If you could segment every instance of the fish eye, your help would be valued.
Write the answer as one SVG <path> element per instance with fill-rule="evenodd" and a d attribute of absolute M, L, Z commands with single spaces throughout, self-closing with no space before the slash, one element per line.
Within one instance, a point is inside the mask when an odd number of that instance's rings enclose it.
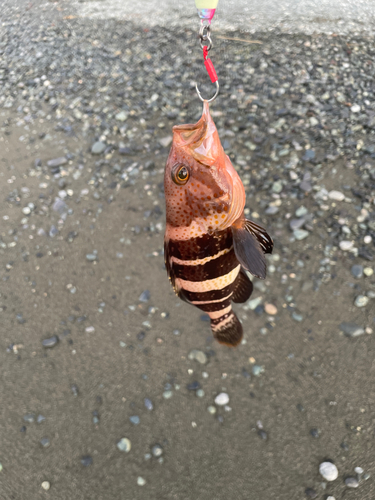
<path fill-rule="evenodd" d="M 176 184 L 181 185 L 182 185 L 186 184 L 189 179 L 190 175 L 189 169 L 186 166 L 177 164 L 173 169 L 172 172 L 172 179 Z"/>

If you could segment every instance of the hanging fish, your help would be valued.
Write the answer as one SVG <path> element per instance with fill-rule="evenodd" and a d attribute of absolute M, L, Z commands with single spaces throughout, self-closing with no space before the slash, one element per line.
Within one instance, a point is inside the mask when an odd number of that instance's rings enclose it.
<path fill-rule="evenodd" d="M 221 343 L 230 346 L 239 345 L 243 335 L 242 325 L 232 310 L 231 302 L 242 303 L 248 300 L 254 287 L 245 271 L 261 279 L 266 278 L 266 261 L 263 253 L 272 253 L 273 241 L 263 228 L 243 216 L 246 198 L 243 184 L 222 147 L 216 127 L 210 115 L 208 102 L 204 101 L 203 115 L 197 123 L 173 127 L 173 142 L 166 166 L 164 182 L 166 205 L 166 227 L 164 245 L 165 263 L 169 278 L 176 293 L 180 298 L 206 312 L 210 316 L 213 335 Z"/>

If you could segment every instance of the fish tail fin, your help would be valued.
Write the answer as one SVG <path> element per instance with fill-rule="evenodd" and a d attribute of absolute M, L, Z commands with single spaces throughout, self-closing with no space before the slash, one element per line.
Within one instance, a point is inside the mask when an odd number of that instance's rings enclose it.
<path fill-rule="evenodd" d="M 217 319 L 211 319 L 211 326 L 213 334 L 216 340 L 220 343 L 226 345 L 230 347 L 235 347 L 241 342 L 243 335 L 243 329 L 241 324 L 235 313 L 231 310 L 230 312 L 221 317 Z"/>

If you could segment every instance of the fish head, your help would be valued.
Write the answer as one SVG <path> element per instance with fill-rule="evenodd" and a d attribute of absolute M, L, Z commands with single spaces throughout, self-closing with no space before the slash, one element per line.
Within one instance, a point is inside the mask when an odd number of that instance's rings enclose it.
<path fill-rule="evenodd" d="M 165 171 L 164 186 L 166 202 L 166 211 L 167 225 L 177 228 L 198 227 L 201 233 L 209 233 L 227 228 L 242 215 L 245 204 L 245 191 L 242 183 L 228 156 L 224 153 L 216 127 L 210 115 L 208 102 L 204 101 L 203 115 L 196 124 L 183 125 L 173 127 L 173 140 Z"/>

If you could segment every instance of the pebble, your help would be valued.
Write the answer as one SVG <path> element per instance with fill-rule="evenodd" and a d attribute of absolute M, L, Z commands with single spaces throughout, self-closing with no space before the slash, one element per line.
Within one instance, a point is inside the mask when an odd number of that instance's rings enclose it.
<path fill-rule="evenodd" d="M 347 251 L 353 248 L 354 246 L 354 242 L 352 241 L 346 240 L 342 240 L 344 241 L 340 241 L 339 246 L 341 250 L 346 251 Z"/>
<path fill-rule="evenodd" d="M 144 486 L 146 484 L 146 480 L 143 478 L 139 476 L 137 479 L 137 484 L 140 486 Z"/>
<path fill-rule="evenodd" d="M 294 311 L 293 310 L 292 317 L 293 319 L 298 322 L 302 322 L 303 320 L 303 315 Z"/>
<path fill-rule="evenodd" d="M 153 410 L 153 405 L 152 401 L 148 398 L 145 398 L 144 401 L 145 406 L 149 411 Z"/>
<path fill-rule="evenodd" d="M 215 398 L 215 403 L 220 406 L 223 406 L 229 403 L 229 396 L 227 393 L 221 392 L 223 393 L 219 393 Z"/>
<path fill-rule="evenodd" d="M 40 442 L 43 447 L 46 448 L 50 446 L 50 442 L 49 438 L 42 438 Z"/>
<path fill-rule="evenodd" d="M 128 453 L 131 449 L 131 443 L 129 439 L 127 438 L 121 438 L 117 443 L 117 447 L 120 451 Z"/>
<path fill-rule="evenodd" d="M 128 117 L 127 113 L 125 111 L 121 111 L 115 115 L 115 119 L 122 122 L 126 121 Z"/>
<path fill-rule="evenodd" d="M 25 416 L 24 414 L 23 420 L 28 423 L 33 423 L 35 420 L 35 415 L 33 414 L 26 414 Z"/>
<path fill-rule="evenodd" d="M 260 376 L 265 370 L 263 366 L 254 364 L 252 368 L 252 372 L 254 376 Z"/>
<path fill-rule="evenodd" d="M 159 143 L 164 147 L 168 147 L 171 144 L 172 140 L 172 136 L 169 136 L 159 139 Z"/>
<path fill-rule="evenodd" d="M 90 254 L 86 254 L 86 259 L 91 262 L 96 260 L 97 259 L 97 255 L 93 253 L 88 253 Z"/>
<path fill-rule="evenodd" d="M 301 217 L 303 217 L 308 214 L 308 209 L 306 207 L 302 206 L 295 211 L 295 215 L 300 218 Z"/>
<path fill-rule="evenodd" d="M 86 467 L 90 466 L 93 462 L 93 460 L 91 456 L 83 456 L 81 459 L 81 464 Z"/>
<path fill-rule="evenodd" d="M 31 213 L 31 209 L 27 206 L 22 209 L 22 213 L 25 215 L 29 215 Z"/>
<path fill-rule="evenodd" d="M 338 475 L 338 470 L 335 464 L 334 464 L 330 462 L 322 462 L 319 466 L 319 471 L 323 478 L 327 481 L 333 481 L 337 479 Z"/>
<path fill-rule="evenodd" d="M 359 483 L 357 479 L 353 477 L 349 477 L 345 479 L 345 483 L 348 488 L 357 488 L 359 485 Z"/>
<path fill-rule="evenodd" d="M 149 290 L 146 290 L 142 292 L 138 299 L 141 302 L 145 303 L 149 301 L 151 296 L 151 294 Z"/>
<path fill-rule="evenodd" d="M 211 405 L 211 407 L 210 405 L 207 409 L 210 414 L 212 414 L 212 415 L 216 413 L 217 411 L 216 407 L 215 407 Z"/>
<path fill-rule="evenodd" d="M 43 481 L 41 485 L 42 488 L 46 491 L 48 491 L 49 490 L 51 485 L 50 484 L 48 481 Z"/>
<path fill-rule="evenodd" d="M 265 303 L 265 312 L 270 315 L 272 316 L 276 315 L 278 311 L 276 307 L 276 306 L 272 305 L 274 304 L 269 303 Z"/>
<path fill-rule="evenodd" d="M 62 166 L 68 163 L 68 159 L 65 157 L 60 157 L 58 158 L 52 159 L 48 161 L 47 162 L 47 166 L 50 168 L 54 168 Z"/>
<path fill-rule="evenodd" d="M 251 310 L 255 310 L 261 303 L 263 299 L 262 297 L 256 297 L 258 298 L 252 299 L 247 302 L 245 307 Z"/>
<path fill-rule="evenodd" d="M 364 328 L 360 326 L 355 323 L 346 322 L 342 322 L 339 327 L 342 332 L 349 337 L 356 337 L 361 335 L 365 333 L 365 332 Z"/>
<path fill-rule="evenodd" d="M 353 265 L 351 269 L 351 273 L 355 278 L 359 279 L 363 277 L 363 266 L 359 265 Z"/>
<path fill-rule="evenodd" d="M 310 488 L 306 488 L 305 493 L 305 495 L 309 498 L 314 499 L 318 497 L 317 493 L 314 489 Z"/>
<path fill-rule="evenodd" d="M 153 456 L 156 457 L 160 457 L 163 453 L 163 448 L 158 444 L 157 444 L 153 446 L 151 450 Z"/>
<path fill-rule="evenodd" d="M 168 391 L 164 391 L 163 394 L 164 399 L 169 399 L 173 396 L 173 392 L 170 390 L 166 390 Z"/>
<path fill-rule="evenodd" d="M 355 467 L 354 472 L 355 470 L 356 474 L 362 475 L 364 473 L 364 469 L 361 467 Z"/>
<path fill-rule="evenodd" d="M 327 497 L 326 500 L 335 500 L 335 497 L 334 497 L 330 495 L 330 496 Z"/>
<path fill-rule="evenodd" d="M 304 239 L 308 237 L 310 233 L 306 230 L 300 229 L 298 229 L 293 232 L 295 239 L 299 241 Z"/>
<path fill-rule="evenodd" d="M 341 192 L 339 191 L 333 190 L 328 193 L 328 197 L 332 200 L 338 201 L 342 201 L 345 199 L 345 195 Z"/>
<path fill-rule="evenodd" d="M 195 360 L 199 362 L 201 364 L 206 364 L 208 360 L 207 356 L 203 351 L 195 349 L 194 349 L 189 352 L 188 357 L 189 360 Z"/>
<path fill-rule="evenodd" d="M 104 152 L 106 148 L 107 147 L 105 143 L 98 141 L 93 144 L 91 150 L 92 154 L 98 155 Z"/>
<path fill-rule="evenodd" d="M 51 337 L 43 340 L 42 342 L 42 346 L 45 348 L 52 348 L 57 345 L 58 341 L 59 343 L 59 338 L 55 335 Z"/>
<path fill-rule="evenodd" d="M 369 298 L 368 297 L 363 295 L 358 295 L 360 296 L 357 296 L 354 302 L 354 305 L 359 308 L 365 307 L 368 303 L 369 302 Z"/>
<path fill-rule="evenodd" d="M 351 106 L 351 111 L 354 113 L 359 113 L 361 109 L 360 105 L 356 104 L 355 104 Z"/>
<path fill-rule="evenodd" d="M 374 274 L 374 270 L 370 267 L 365 267 L 363 271 L 363 272 L 366 277 L 370 277 Z"/>
<path fill-rule="evenodd" d="M 140 423 L 140 419 L 139 416 L 133 416 L 129 417 L 130 422 L 135 425 L 137 425 Z"/>
<path fill-rule="evenodd" d="M 372 241 L 372 237 L 370 235 L 366 235 L 364 238 L 364 243 L 366 244 L 370 244 Z"/>

